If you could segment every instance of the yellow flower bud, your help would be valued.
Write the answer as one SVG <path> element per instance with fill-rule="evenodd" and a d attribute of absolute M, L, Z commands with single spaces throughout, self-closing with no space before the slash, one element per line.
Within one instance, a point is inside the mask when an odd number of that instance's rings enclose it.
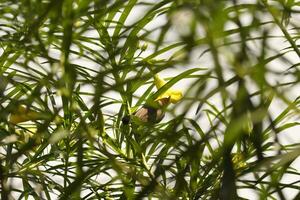
<path fill-rule="evenodd" d="M 38 119 L 39 117 L 39 113 L 32 111 L 28 109 L 24 106 L 20 105 L 17 110 L 17 111 L 11 114 L 10 119 L 9 121 L 14 124 L 16 124 L 27 121 L 34 120 Z"/>
<path fill-rule="evenodd" d="M 243 169 L 247 167 L 248 165 L 245 160 L 243 155 L 240 153 L 234 153 L 232 158 L 232 162 L 234 166 L 234 167 L 236 170 L 239 169 Z"/>

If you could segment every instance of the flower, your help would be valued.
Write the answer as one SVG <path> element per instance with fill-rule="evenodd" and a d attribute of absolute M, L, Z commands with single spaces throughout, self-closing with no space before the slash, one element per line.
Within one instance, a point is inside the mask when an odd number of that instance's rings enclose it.
<path fill-rule="evenodd" d="M 232 162 L 234 166 L 234 167 L 236 170 L 241 169 L 245 169 L 248 165 L 248 163 L 246 162 L 244 157 L 242 153 L 234 153 L 232 158 Z"/>
<path fill-rule="evenodd" d="M 181 90 L 169 89 L 167 90 L 157 97 L 155 101 L 156 101 L 167 98 L 168 100 L 169 98 L 169 103 L 173 103 L 174 104 L 181 100 L 183 96 L 182 92 Z M 154 79 L 154 83 L 157 89 L 159 89 L 164 86 L 167 82 L 163 79 L 157 74 L 155 74 Z"/>
<path fill-rule="evenodd" d="M 176 103 L 180 100 L 181 100 L 183 95 L 182 94 L 181 90 L 167 89 L 154 100 L 149 101 L 139 109 L 135 108 L 131 110 L 135 110 L 131 115 L 124 116 L 122 119 L 123 124 L 127 125 L 128 124 L 132 121 L 136 124 L 142 124 L 147 123 L 149 124 L 158 123 L 164 118 L 165 114 L 165 108 L 171 103 L 175 104 Z M 158 90 L 164 86 L 167 82 L 163 79 L 157 74 L 155 74 L 154 79 L 154 83 L 156 87 Z"/>
<path fill-rule="evenodd" d="M 39 119 L 39 113 L 29 110 L 29 109 L 22 105 L 20 105 L 17 109 L 17 111 L 11 114 L 10 118 L 10 122 L 13 124 L 16 124 L 27 121 Z"/>

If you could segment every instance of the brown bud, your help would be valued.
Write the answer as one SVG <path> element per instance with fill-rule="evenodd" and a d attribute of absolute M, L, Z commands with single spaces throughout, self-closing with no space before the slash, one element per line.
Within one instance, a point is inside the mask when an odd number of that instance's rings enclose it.
<path fill-rule="evenodd" d="M 144 105 L 135 112 L 133 114 L 134 117 L 138 118 L 141 122 L 148 123 L 157 123 L 161 121 L 165 115 L 164 109 L 169 103 L 169 98 L 164 98 L 162 99 L 156 100 L 154 103 L 154 105 Z M 122 121 L 124 124 L 128 124 L 130 121 L 130 116 L 125 116 L 122 120 Z"/>

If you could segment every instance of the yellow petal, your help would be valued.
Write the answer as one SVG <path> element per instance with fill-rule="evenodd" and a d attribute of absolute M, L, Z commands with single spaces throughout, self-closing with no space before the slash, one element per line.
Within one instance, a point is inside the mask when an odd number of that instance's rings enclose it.
<path fill-rule="evenodd" d="M 154 77 L 154 84 L 156 85 L 157 89 L 159 89 L 166 84 L 166 81 L 163 79 L 157 74 L 155 74 Z"/>
<path fill-rule="evenodd" d="M 157 100 L 165 98 L 169 98 L 171 103 L 175 104 L 176 103 L 181 100 L 183 96 L 181 91 L 179 90 L 170 89 L 166 91 L 162 94 L 155 100 Z"/>
<path fill-rule="evenodd" d="M 183 96 L 182 92 L 179 90 L 171 90 L 173 89 L 169 90 L 170 96 L 170 102 L 174 104 L 181 100 Z"/>
<path fill-rule="evenodd" d="M 166 91 L 157 98 L 156 100 L 159 100 L 165 98 L 169 98 L 171 103 L 175 104 L 176 103 L 182 99 L 183 95 L 181 90 L 169 89 Z M 154 78 L 154 82 L 157 88 L 158 89 L 159 89 L 165 85 L 166 83 L 167 82 L 163 79 L 157 74 L 155 74 Z"/>

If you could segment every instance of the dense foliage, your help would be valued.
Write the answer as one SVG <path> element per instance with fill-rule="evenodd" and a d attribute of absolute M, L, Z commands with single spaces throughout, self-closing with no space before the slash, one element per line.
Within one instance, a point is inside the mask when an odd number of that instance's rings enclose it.
<path fill-rule="evenodd" d="M 299 168 L 300 140 L 297 130 L 299 115 L 298 83 L 300 51 L 297 44 L 299 36 L 299 2 L 292 0 L 214 1 L 204 0 L 42 0 L 0 0 L 0 142 L 0 165 L 1 199 L 170 199 L 299 199 Z M 172 87 L 183 91 L 183 97 L 180 101 L 165 108 L 166 116 L 160 123 L 122 123 L 122 117 L 132 114 L 133 110 L 167 92 Z M 153 79 L 155 74 L 159 74 L 169 82 L 156 90 Z"/>

